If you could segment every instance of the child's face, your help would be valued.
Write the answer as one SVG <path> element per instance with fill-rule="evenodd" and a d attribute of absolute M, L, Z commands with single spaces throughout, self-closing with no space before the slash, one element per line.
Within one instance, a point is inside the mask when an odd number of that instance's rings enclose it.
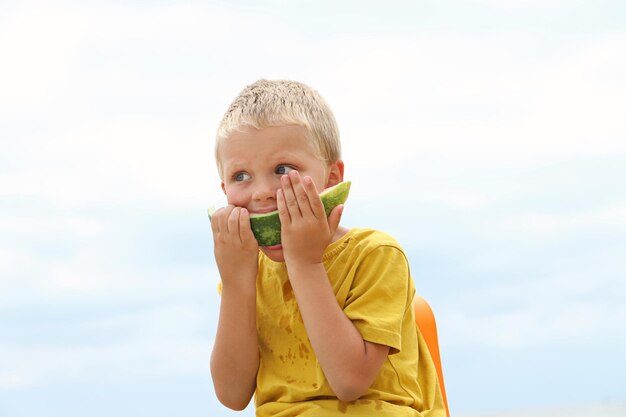
<path fill-rule="evenodd" d="M 218 156 L 222 164 L 223 172 L 222 188 L 227 196 L 228 204 L 246 208 L 251 213 L 263 213 L 277 210 L 276 192 L 280 187 L 280 177 L 295 168 L 302 176 L 309 176 L 313 179 L 318 192 L 343 180 L 343 164 L 340 160 L 330 165 L 318 158 L 311 142 L 306 137 L 306 129 L 300 126 L 287 125 L 257 129 L 249 127 L 239 132 L 235 131 L 221 143 Z M 260 249 L 271 259 L 278 262 L 284 261 L 282 245 L 263 247 Z"/>

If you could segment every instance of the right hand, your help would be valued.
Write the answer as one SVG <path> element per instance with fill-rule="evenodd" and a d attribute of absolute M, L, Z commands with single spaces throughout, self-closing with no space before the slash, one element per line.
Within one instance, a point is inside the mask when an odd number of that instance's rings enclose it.
<path fill-rule="evenodd" d="M 229 205 L 218 210 L 212 215 L 211 224 L 214 241 L 214 251 L 215 257 L 222 281 L 222 285 L 233 283 L 248 285 L 255 285 L 258 266 L 258 244 L 251 230 L 249 215 L 248 211 L 244 208 Z"/>

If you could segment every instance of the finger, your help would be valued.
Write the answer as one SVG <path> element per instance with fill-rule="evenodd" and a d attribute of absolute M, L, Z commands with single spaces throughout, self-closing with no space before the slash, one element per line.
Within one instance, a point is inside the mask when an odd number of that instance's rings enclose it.
<path fill-rule="evenodd" d="M 285 201 L 284 193 L 282 189 L 277 189 L 277 207 L 281 224 L 282 225 L 291 224 L 291 217 Z"/>
<path fill-rule="evenodd" d="M 289 175 L 283 175 L 281 178 L 281 183 L 286 207 L 289 212 L 291 220 L 295 216 L 302 216 L 291 180 Z"/>
<path fill-rule="evenodd" d="M 211 219 L 211 227 L 214 234 L 219 234 L 220 230 L 224 230 L 224 223 L 225 219 L 227 219 L 229 214 L 233 207 L 234 206 L 228 206 L 220 208 L 213 213 Z"/>
<path fill-rule="evenodd" d="M 211 229 L 214 235 L 219 231 L 219 215 L 221 208 L 212 213 L 210 221 L 211 225 Z"/>
<path fill-rule="evenodd" d="M 332 236 L 335 233 L 339 226 L 340 220 L 343 213 L 344 207 L 344 205 L 337 205 L 331 212 L 328 218 L 329 229 Z"/>
<path fill-rule="evenodd" d="M 252 240 L 256 241 L 252 232 L 250 224 L 250 219 L 248 210 L 244 208 L 241 208 L 239 218 L 239 225 L 240 237 L 243 243 Z"/>
<path fill-rule="evenodd" d="M 308 176 L 303 178 L 304 187 L 309 203 L 312 212 L 316 218 L 326 218 L 324 207 L 314 182 L 311 177 Z"/>
<path fill-rule="evenodd" d="M 239 234 L 239 216 L 241 209 L 238 207 L 234 207 L 230 213 L 227 219 L 227 229 L 228 233 L 233 234 Z"/>
<path fill-rule="evenodd" d="M 309 215 L 313 213 L 313 210 L 311 206 L 310 197 L 306 189 L 305 185 L 304 180 L 297 171 L 291 171 L 289 175 L 294 191 L 298 206 L 302 215 Z M 310 179 L 310 177 L 305 177 L 305 179 L 308 178 Z"/>

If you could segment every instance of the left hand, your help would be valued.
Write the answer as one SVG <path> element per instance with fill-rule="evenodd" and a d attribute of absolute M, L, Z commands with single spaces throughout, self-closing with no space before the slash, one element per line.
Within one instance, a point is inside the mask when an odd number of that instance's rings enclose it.
<path fill-rule="evenodd" d="M 282 188 L 277 191 L 277 203 L 281 226 L 281 237 L 285 262 L 289 265 L 305 266 L 322 263 L 322 257 L 325 250 L 332 241 L 333 236 L 338 227 L 343 209 L 342 205 L 335 208 L 327 219 L 321 199 L 312 178 L 307 176 L 303 177 L 296 171 L 291 171 L 280 179 Z"/>

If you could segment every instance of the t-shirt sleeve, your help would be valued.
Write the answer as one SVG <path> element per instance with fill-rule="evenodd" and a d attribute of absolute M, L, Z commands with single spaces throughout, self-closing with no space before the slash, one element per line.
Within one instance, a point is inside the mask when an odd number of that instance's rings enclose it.
<path fill-rule="evenodd" d="M 352 321 L 361 334 L 363 339 L 374 343 L 383 344 L 391 347 L 391 353 L 400 352 L 401 346 L 402 323 L 407 308 L 411 306 L 411 280 L 408 262 L 404 253 L 399 247 L 391 246 L 379 246 L 363 257 L 359 265 L 349 294 L 344 307 L 344 312 Z"/>

